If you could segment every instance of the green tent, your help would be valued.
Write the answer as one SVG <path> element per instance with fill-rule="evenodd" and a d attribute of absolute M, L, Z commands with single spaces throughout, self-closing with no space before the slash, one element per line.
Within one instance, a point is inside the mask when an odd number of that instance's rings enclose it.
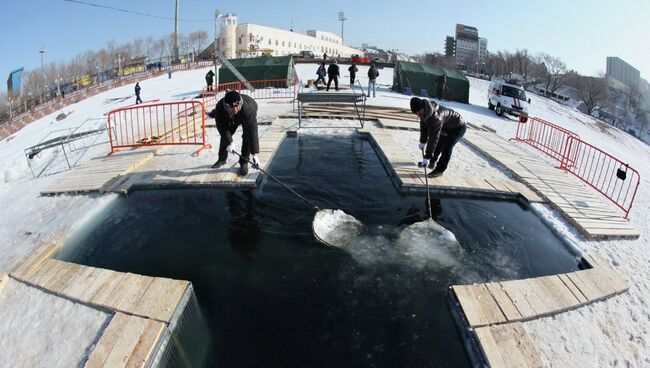
<path fill-rule="evenodd" d="M 443 99 L 456 101 L 465 103 L 469 103 L 469 82 L 465 76 L 456 70 L 444 68 L 432 65 L 409 62 L 399 61 L 395 67 L 394 72 L 393 90 L 404 94 L 409 86 L 414 94 L 421 94 L 422 90 L 426 90 L 428 96 L 436 97 L 437 90 L 437 86 L 439 79 L 443 75 L 447 77 L 447 88 L 443 93 Z"/>
<path fill-rule="evenodd" d="M 275 80 L 286 79 L 289 81 L 285 87 L 293 84 L 295 77 L 295 70 L 292 56 L 272 57 L 274 56 L 260 56 L 262 57 L 250 58 L 230 59 L 229 62 L 249 81 Z M 224 64 L 219 69 L 219 84 L 240 81 Z M 263 84 L 255 83 L 256 88 L 263 87 Z M 268 84 L 272 86 L 278 86 L 277 82 Z"/>

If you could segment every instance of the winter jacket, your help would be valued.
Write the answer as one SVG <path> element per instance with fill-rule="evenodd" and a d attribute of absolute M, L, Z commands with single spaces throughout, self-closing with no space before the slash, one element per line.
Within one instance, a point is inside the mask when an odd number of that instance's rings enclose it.
<path fill-rule="evenodd" d="M 231 117 L 226 109 L 223 97 L 218 101 L 214 109 L 208 113 L 209 117 L 214 118 L 218 122 L 228 122 L 228 126 L 233 133 L 240 124 L 243 130 L 243 134 L 248 136 L 248 142 L 250 142 L 250 153 L 255 154 L 259 153 L 258 127 L 257 122 L 257 114 L 258 106 L 254 99 L 247 95 L 241 95 L 242 101 L 242 106 L 239 112 L 235 115 Z"/>
<path fill-rule="evenodd" d="M 375 80 L 379 75 L 379 73 L 376 67 L 374 65 L 370 67 L 367 74 L 370 80 Z"/>
<path fill-rule="evenodd" d="M 326 76 L 327 72 L 326 73 L 326 68 L 322 65 L 321 64 L 317 70 L 317 76 L 323 78 Z"/>
<path fill-rule="evenodd" d="M 420 122 L 420 143 L 427 143 L 424 158 L 431 159 L 438 143 L 440 135 L 462 127 L 465 123 L 461 115 L 452 109 L 436 105 L 435 109 L 428 99 L 424 99 L 424 114 Z"/>
<path fill-rule="evenodd" d="M 139 84 L 136 84 L 135 89 L 135 94 L 138 95 L 140 94 L 141 86 L 140 88 Z"/>
<path fill-rule="evenodd" d="M 206 73 L 205 79 L 208 85 L 213 83 L 213 78 L 215 74 L 214 73 L 211 69 L 208 73 Z"/>
<path fill-rule="evenodd" d="M 330 64 L 327 70 L 328 75 L 329 73 L 330 78 L 337 78 L 339 75 L 339 67 L 337 64 L 331 63 L 333 64 Z"/>
<path fill-rule="evenodd" d="M 355 76 L 357 71 L 358 71 L 358 67 L 357 69 L 356 65 L 352 65 L 352 66 L 348 68 L 348 72 L 349 71 L 351 76 Z"/>

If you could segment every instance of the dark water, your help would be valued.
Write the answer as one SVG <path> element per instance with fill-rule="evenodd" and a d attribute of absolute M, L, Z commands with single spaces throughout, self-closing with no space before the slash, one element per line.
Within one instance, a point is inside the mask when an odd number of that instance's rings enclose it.
<path fill-rule="evenodd" d="M 408 256 L 384 240 L 345 251 L 326 248 L 316 242 L 311 232 L 313 209 L 268 178 L 261 187 L 251 192 L 196 190 L 141 191 L 117 200 L 112 208 L 90 224 L 58 254 L 59 259 L 122 271 L 191 281 L 211 335 L 205 366 L 242 367 L 424 367 L 466 366 L 470 364 L 446 302 L 448 285 L 530 277 L 577 270 L 577 263 L 557 238 L 525 206 L 507 201 L 446 198 L 434 198 L 432 209 L 437 221 L 455 233 L 466 253 L 450 262 L 438 263 L 435 243 L 429 247 L 432 253 Z M 370 143 L 359 136 L 330 137 L 303 135 L 285 140 L 269 171 L 322 208 L 339 208 L 361 220 L 378 239 L 390 239 L 400 221 L 426 212 L 426 196 L 401 196 L 393 186 Z"/>

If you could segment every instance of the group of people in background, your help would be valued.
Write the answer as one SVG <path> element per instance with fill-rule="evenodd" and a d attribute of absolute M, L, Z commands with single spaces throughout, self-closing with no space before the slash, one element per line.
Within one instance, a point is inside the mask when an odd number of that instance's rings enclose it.
<path fill-rule="evenodd" d="M 317 86 L 320 81 L 326 86 L 326 91 L 329 91 L 332 81 L 334 82 L 335 90 L 339 91 L 339 82 L 340 70 L 339 66 L 335 60 L 332 60 L 327 68 L 324 60 L 319 66 L 316 72 L 317 78 L 313 84 Z M 368 79 L 368 97 L 376 97 L 376 82 L 379 72 L 375 63 L 373 61 L 367 73 Z M 356 82 L 356 75 L 359 70 L 356 63 L 352 63 L 350 67 L 348 68 L 350 80 L 350 87 Z M 328 76 L 328 82 L 324 81 L 326 76 Z"/>

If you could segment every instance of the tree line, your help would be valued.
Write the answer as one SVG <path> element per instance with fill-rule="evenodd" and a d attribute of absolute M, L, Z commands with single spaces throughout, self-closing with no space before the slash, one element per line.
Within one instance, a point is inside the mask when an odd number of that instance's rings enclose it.
<path fill-rule="evenodd" d="M 119 44 L 114 41 L 109 41 L 106 46 L 98 50 L 90 50 L 80 53 L 67 62 L 49 62 L 43 65 L 43 71 L 40 67 L 32 70 L 23 71 L 20 96 L 11 97 L 12 110 L 19 111 L 26 106 L 32 106 L 52 97 L 60 92 L 61 86 L 75 82 L 84 77 L 88 78 L 93 83 L 99 82 L 99 74 L 111 75 L 115 74 L 119 68 L 129 64 L 135 58 L 146 57 L 149 63 L 162 62 L 173 55 L 174 41 L 174 33 L 157 38 L 151 36 L 144 38 L 138 38 L 129 43 Z M 196 31 L 186 35 L 178 34 L 179 55 L 198 55 L 208 44 L 208 33 L 204 31 Z M 3 92 L 0 96 L 0 122 L 9 119 L 9 96 Z"/>

